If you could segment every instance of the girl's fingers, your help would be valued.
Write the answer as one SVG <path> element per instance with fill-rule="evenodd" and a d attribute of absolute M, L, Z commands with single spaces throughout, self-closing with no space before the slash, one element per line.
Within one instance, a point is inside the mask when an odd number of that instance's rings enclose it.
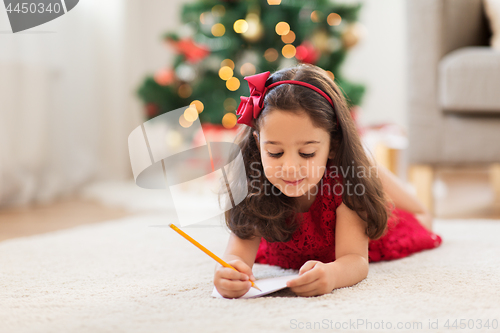
<path fill-rule="evenodd" d="M 286 285 L 291 288 L 309 284 L 310 283 L 311 283 L 319 278 L 313 271 L 308 271 L 297 277 L 295 278 L 289 281 L 288 281 Z"/>
<path fill-rule="evenodd" d="M 229 262 L 239 273 L 243 274 L 244 278 L 245 280 L 246 278 L 245 277 L 248 277 L 252 275 L 252 271 L 250 267 L 248 267 L 248 265 L 243 262 L 239 260 L 235 260 Z M 233 270 L 235 273 L 237 272 Z"/>
<path fill-rule="evenodd" d="M 320 279 L 318 279 L 306 284 L 305 284 L 295 287 L 291 287 L 292 291 L 296 293 L 305 293 L 314 291 L 317 289 L 316 282 Z"/>
<path fill-rule="evenodd" d="M 219 273 L 221 278 L 225 279 L 246 281 L 250 278 L 244 273 L 238 272 L 233 269 L 227 267 L 223 267 L 225 268 L 220 269 Z"/>
<path fill-rule="evenodd" d="M 229 268 L 225 268 L 223 274 L 222 272 L 222 277 L 227 279 L 236 280 L 240 280 L 244 281 L 249 280 L 249 279 L 248 275 L 244 274 L 245 273 L 238 272 L 234 270 Z"/>
<path fill-rule="evenodd" d="M 223 289 L 230 291 L 236 292 L 240 292 L 248 290 L 251 286 L 251 283 L 248 281 L 233 280 L 227 279 L 222 279 L 220 284 Z"/>
<path fill-rule="evenodd" d="M 316 296 L 320 294 L 321 294 L 317 289 L 313 289 L 315 290 L 310 291 L 297 294 L 298 296 L 305 297 Z"/>
<path fill-rule="evenodd" d="M 301 267 L 299 271 L 299 275 L 301 275 L 306 272 L 314 268 L 314 266 L 319 262 L 317 261 L 309 260 L 311 261 L 308 261 Z"/>

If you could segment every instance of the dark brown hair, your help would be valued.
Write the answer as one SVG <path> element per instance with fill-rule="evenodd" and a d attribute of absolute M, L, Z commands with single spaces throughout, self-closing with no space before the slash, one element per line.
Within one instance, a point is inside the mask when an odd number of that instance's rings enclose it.
<path fill-rule="evenodd" d="M 229 184 L 220 189 L 247 186 L 249 194 L 239 204 L 225 212 L 226 225 L 234 234 L 243 239 L 249 239 L 255 236 L 260 236 L 271 242 L 284 242 L 289 241 L 301 222 L 296 198 L 287 196 L 271 184 L 265 175 L 262 165 L 260 152 L 253 134 L 254 130 L 258 134 L 264 118 L 275 109 L 293 113 L 306 112 L 316 127 L 325 129 L 331 136 L 330 147 L 336 152 L 333 161 L 329 159 L 327 164 L 337 166 L 341 170 L 349 170 L 349 168 L 369 170 L 373 167 L 364 151 L 362 144 L 349 110 L 349 105 L 340 89 L 324 70 L 316 66 L 302 63 L 293 67 L 280 70 L 273 73 L 266 82 L 266 86 L 278 81 L 287 80 L 299 80 L 314 85 L 329 95 L 335 106 L 335 111 L 327 100 L 307 87 L 291 84 L 280 84 L 267 91 L 262 111 L 253 123 L 254 128 L 242 125 L 234 141 L 236 149 L 230 154 L 230 159 L 237 163 L 236 156 L 241 152 L 246 173 L 246 182 L 231 176 L 231 169 L 228 173 Z M 378 177 L 355 177 L 349 172 L 342 175 L 344 189 L 348 181 L 353 187 L 361 183 L 365 195 L 348 195 L 348 191 L 343 191 L 342 198 L 344 204 L 359 215 L 366 223 L 365 233 L 372 239 L 379 239 L 386 231 L 387 223 L 391 210 L 387 205 L 389 201 Z"/>

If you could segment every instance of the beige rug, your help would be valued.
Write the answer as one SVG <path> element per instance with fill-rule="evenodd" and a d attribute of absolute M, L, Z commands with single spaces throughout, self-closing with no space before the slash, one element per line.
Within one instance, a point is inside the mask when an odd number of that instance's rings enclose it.
<path fill-rule="evenodd" d="M 136 215 L 129 218 L 34 236 L 0 242 L 0 332 L 233 332 L 329 332 L 342 331 L 369 332 L 390 330 L 409 332 L 443 332 L 467 324 L 470 332 L 500 332 L 500 221 L 486 220 L 435 220 L 435 231 L 444 238 L 441 247 L 391 262 L 371 263 L 368 278 L 354 286 L 335 290 L 330 294 L 316 297 L 296 297 L 288 288 L 260 298 L 241 300 L 211 298 L 214 261 L 169 228 L 152 228 L 147 226 L 176 221 L 166 213 Z M 229 233 L 221 227 L 185 227 L 186 232 L 217 254 L 223 255 Z M 271 266 L 255 264 L 254 272 L 257 279 L 296 273 Z M 490 329 L 484 329 L 487 319 Z"/>

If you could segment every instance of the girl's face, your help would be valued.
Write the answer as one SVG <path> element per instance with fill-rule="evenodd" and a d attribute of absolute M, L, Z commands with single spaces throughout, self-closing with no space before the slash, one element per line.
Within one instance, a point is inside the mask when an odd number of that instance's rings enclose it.
<path fill-rule="evenodd" d="M 330 150 L 330 134 L 322 128 L 315 127 L 307 114 L 303 111 L 298 115 L 276 109 L 267 114 L 258 136 L 255 130 L 253 134 L 260 149 L 264 173 L 268 180 L 284 194 L 290 197 L 301 197 L 309 193 L 309 191 L 319 183 L 324 174 L 328 158 L 333 158 L 334 154 Z M 316 194 L 319 189 L 313 189 L 312 194 Z"/>

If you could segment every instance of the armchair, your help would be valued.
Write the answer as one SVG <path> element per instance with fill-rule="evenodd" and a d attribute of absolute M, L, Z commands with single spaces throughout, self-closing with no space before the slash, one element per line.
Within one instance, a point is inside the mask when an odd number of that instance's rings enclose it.
<path fill-rule="evenodd" d="M 491 167 L 491 177 L 496 193 L 500 195 L 500 51 L 492 49 L 489 45 L 491 33 L 482 0 L 406 0 L 407 29 L 408 89 L 407 101 L 409 146 L 408 150 L 409 178 L 417 190 L 417 195 L 432 212 L 434 207 L 432 192 L 432 185 L 436 167 L 441 165 L 458 164 L 463 165 L 486 164 Z"/>

